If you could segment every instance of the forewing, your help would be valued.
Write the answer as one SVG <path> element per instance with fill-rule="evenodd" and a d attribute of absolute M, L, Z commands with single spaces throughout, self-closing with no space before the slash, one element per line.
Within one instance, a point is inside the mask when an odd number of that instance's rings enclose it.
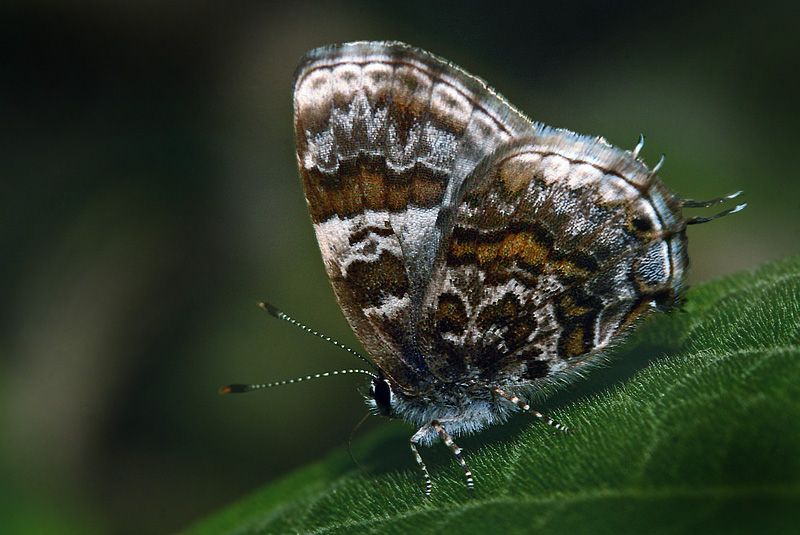
<path fill-rule="evenodd" d="M 649 311 L 674 305 L 683 287 L 686 264 L 684 221 L 679 206 L 654 175 L 629 153 L 612 147 L 603 140 L 581 136 L 562 130 L 542 129 L 534 136 L 509 141 L 483 162 L 463 184 L 449 230 L 425 298 L 424 336 L 429 370 L 442 381 L 468 381 L 530 389 L 547 382 L 564 382 L 610 345 L 619 341 L 629 326 Z"/>
<path fill-rule="evenodd" d="M 447 225 L 440 212 L 452 214 L 454 200 L 465 178 L 501 143 L 533 131 L 530 123 L 479 80 L 427 53 L 399 43 L 353 43 L 315 50 L 305 57 L 298 69 L 294 97 L 294 117 L 300 174 L 325 266 L 346 318 L 378 366 L 402 385 L 410 386 L 427 365 L 417 342 L 421 306 Z"/>

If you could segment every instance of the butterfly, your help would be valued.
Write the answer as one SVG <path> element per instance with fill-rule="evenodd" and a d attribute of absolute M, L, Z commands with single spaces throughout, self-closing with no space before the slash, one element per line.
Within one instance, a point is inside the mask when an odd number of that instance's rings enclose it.
<path fill-rule="evenodd" d="M 632 152 L 615 148 L 602 139 L 533 123 L 481 80 L 441 58 L 399 42 L 358 42 L 316 49 L 300 60 L 294 90 L 294 120 L 299 171 L 324 264 L 342 311 L 370 357 L 374 370 L 344 370 L 372 375 L 367 401 L 373 412 L 405 420 L 418 428 L 409 441 L 430 495 L 433 483 L 417 447 L 441 440 L 451 449 L 464 471 L 468 490 L 474 489 L 474 478 L 454 438 L 505 421 L 513 411 L 525 410 L 558 429 L 569 430 L 529 406 L 531 395 L 581 376 L 644 317 L 677 307 L 686 286 L 687 254 L 686 227 L 740 210 L 744 204 L 708 218 L 684 218 L 681 208 L 711 206 L 739 194 L 701 202 L 678 198 L 666 189 L 657 175 L 662 162 L 650 169 L 638 157 L 643 138 Z M 264 385 L 232 385 L 228 391 L 247 391 Z M 268 305 L 273 315 L 294 321 Z"/>

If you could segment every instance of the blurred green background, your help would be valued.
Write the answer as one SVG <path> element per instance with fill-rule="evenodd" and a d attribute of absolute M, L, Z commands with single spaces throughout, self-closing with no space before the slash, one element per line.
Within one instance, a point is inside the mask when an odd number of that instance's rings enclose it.
<path fill-rule="evenodd" d="M 255 305 L 267 299 L 304 322 L 350 345 L 358 346 L 336 304 L 320 260 L 295 167 L 290 98 L 297 59 L 315 46 L 361 39 L 400 39 L 445 57 L 486 80 L 533 119 L 586 134 L 602 135 L 615 145 L 632 149 L 640 133 L 647 135 L 642 155 L 651 165 L 667 154 L 661 177 L 674 192 L 701 200 L 744 189 L 747 211 L 689 231 L 693 284 L 800 252 L 800 184 L 796 163 L 798 148 L 798 75 L 800 2 L 517 2 L 311 2 L 197 1 L 48 1 L 4 2 L 0 10 L 0 162 L 2 166 L 0 294 L 0 517 L 8 533 L 169 533 L 342 444 L 365 411 L 359 394 L 362 377 L 334 378 L 247 396 L 220 397 L 217 389 L 228 382 L 271 381 L 359 364 L 345 353 L 270 318 Z"/>

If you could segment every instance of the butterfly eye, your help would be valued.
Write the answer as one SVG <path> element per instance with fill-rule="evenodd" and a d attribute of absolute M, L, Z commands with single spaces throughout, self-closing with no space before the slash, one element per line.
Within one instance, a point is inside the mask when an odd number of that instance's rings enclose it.
<path fill-rule="evenodd" d="M 371 386 L 369 392 L 370 397 L 374 399 L 377 407 L 382 414 L 388 415 L 391 411 L 391 394 L 390 387 L 387 381 L 376 377 Z"/>

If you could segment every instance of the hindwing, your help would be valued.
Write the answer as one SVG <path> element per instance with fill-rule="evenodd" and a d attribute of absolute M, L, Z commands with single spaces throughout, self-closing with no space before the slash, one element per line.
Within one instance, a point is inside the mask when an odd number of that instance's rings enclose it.
<path fill-rule="evenodd" d="M 466 179 L 426 293 L 422 334 L 430 372 L 444 382 L 472 380 L 482 384 L 525 388 L 552 381 L 564 381 L 611 344 L 618 342 L 631 324 L 651 310 L 673 306 L 681 292 L 687 260 L 685 231 L 679 205 L 644 166 L 627 153 L 598 140 L 560 131 L 541 129 L 534 135 L 517 138 L 502 145 Z"/>

